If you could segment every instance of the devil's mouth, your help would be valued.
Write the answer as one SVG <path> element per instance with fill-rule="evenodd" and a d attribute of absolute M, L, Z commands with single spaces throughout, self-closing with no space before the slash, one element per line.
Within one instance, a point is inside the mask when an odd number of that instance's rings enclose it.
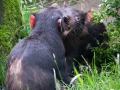
<path fill-rule="evenodd" d="M 67 34 L 71 31 L 71 27 L 68 25 L 67 24 L 65 28 L 63 28 L 63 34 L 64 36 L 69 35 Z"/>
<path fill-rule="evenodd" d="M 71 26 L 69 22 L 64 22 L 64 20 L 60 19 L 58 21 L 58 26 L 61 27 L 61 30 L 60 30 L 63 34 L 65 37 L 71 30 Z"/>

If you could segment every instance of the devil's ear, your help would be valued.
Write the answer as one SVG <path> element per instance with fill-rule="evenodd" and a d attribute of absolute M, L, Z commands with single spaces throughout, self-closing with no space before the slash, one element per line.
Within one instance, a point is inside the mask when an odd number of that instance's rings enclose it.
<path fill-rule="evenodd" d="M 67 5 L 67 4 L 66 0 L 63 4 L 66 5 Z"/>
<path fill-rule="evenodd" d="M 69 6 L 68 5 L 66 1 L 63 3 L 64 8 L 65 7 Z"/>
<path fill-rule="evenodd" d="M 86 24 L 90 22 L 91 18 L 91 11 L 90 9 L 87 13 L 86 11 L 86 21 L 85 22 Z"/>
<path fill-rule="evenodd" d="M 62 20 L 60 19 L 59 18 L 57 24 L 58 22 L 58 27 L 61 27 L 61 24 Z"/>
<path fill-rule="evenodd" d="M 35 13 L 31 13 L 30 16 L 29 23 L 32 28 L 34 27 L 35 21 Z"/>

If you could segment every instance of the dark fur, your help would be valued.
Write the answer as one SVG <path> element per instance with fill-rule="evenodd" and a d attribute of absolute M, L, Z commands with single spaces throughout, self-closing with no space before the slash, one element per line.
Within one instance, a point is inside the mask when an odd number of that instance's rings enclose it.
<path fill-rule="evenodd" d="M 60 34 L 58 31 L 58 27 L 57 22 L 58 18 L 62 17 L 62 15 L 60 11 L 54 7 L 50 7 L 48 8 L 47 8 L 40 13 L 35 14 L 36 19 L 35 20 L 35 24 L 32 31 L 31 31 L 30 35 L 23 39 L 18 43 L 15 46 L 10 53 L 6 64 L 7 71 L 6 82 L 6 86 L 7 90 L 55 90 L 55 84 L 54 79 L 53 68 L 55 69 L 56 73 L 57 79 L 61 81 L 61 80 L 67 84 L 71 83 L 70 82 L 70 79 L 65 67 L 65 57 L 64 52 L 65 54 L 64 46 L 61 39 Z M 53 53 L 55 56 L 55 57 L 57 64 L 57 66 L 55 62 L 54 61 Z M 60 78 L 59 72 L 61 73 L 61 77 Z M 59 67 L 59 71 L 58 69 Z M 62 76 L 62 80 L 61 78 Z"/>
<path fill-rule="evenodd" d="M 78 63 L 85 64 L 85 63 L 81 55 L 83 55 L 84 58 L 89 62 L 91 62 L 93 57 L 93 53 L 90 47 L 97 47 L 99 46 L 98 41 L 101 45 L 104 41 L 108 41 L 108 36 L 103 33 L 106 31 L 106 28 L 104 24 L 102 23 L 100 23 L 94 24 L 92 18 L 91 20 L 88 24 L 87 19 L 87 13 L 85 13 L 81 11 L 75 9 L 67 6 L 66 6 L 62 8 L 62 13 L 63 11 L 64 16 L 69 15 L 70 17 L 69 23 L 67 24 L 70 24 L 71 28 L 70 32 L 68 34 L 64 39 L 63 37 L 63 41 L 66 51 L 65 55 L 66 57 L 67 67 L 67 71 L 70 73 L 72 71 L 73 61 L 77 67 Z M 102 47 L 104 49 L 108 48 L 107 47 L 107 44 L 103 44 Z M 75 58 L 78 62 L 77 62 L 75 61 L 74 60 Z"/>

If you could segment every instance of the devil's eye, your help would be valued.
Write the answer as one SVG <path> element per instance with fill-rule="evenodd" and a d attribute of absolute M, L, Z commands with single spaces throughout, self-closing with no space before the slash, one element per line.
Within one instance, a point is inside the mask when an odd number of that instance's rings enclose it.
<path fill-rule="evenodd" d="M 76 21 L 80 21 L 80 17 L 76 17 L 76 19 L 75 17 Z"/>

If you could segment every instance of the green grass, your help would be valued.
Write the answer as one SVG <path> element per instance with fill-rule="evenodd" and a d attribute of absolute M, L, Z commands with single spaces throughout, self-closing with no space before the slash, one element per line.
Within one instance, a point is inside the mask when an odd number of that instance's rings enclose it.
<path fill-rule="evenodd" d="M 0 90 L 3 90 L 1 89 L 5 90 L 3 89 L 5 85 L 5 82 L 6 72 L 5 68 L 6 70 L 5 65 L 6 62 L 5 59 L 1 58 L 0 59 Z"/>
<path fill-rule="evenodd" d="M 105 66 L 104 68 L 100 73 L 96 73 L 96 70 L 95 72 L 93 68 L 92 72 L 93 71 L 92 73 L 86 70 L 82 72 L 82 75 L 80 77 L 82 83 L 79 82 L 79 79 L 75 79 L 77 80 L 73 83 L 72 87 L 69 87 L 66 89 L 71 90 L 120 90 L 120 71 L 115 71 L 119 69 L 118 68 L 117 65 L 115 65 L 111 67 L 114 67 L 113 70 L 107 71 L 106 70 Z"/>
<path fill-rule="evenodd" d="M 87 62 L 86 60 L 87 66 L 88 67 L 90 68 L 86 69 L 86 67 L 80 67 L 81 72 L 78 71 L 74 65 L 73 67 L 74 71 L 74 75 L 76 75 L 73 77 L 71 79 L 72 82 L 73 79 L 72 86 L 71 87 L 66 85 L 67 86 L 64 86 L 65 89 L 70 90 L 120 90 L 120 68 L 119 63 L 111 63 L 111 62 L 106 64 L 102 66 L 100 67 L 102 68 L 98 68 L 95 63 L 91 64 L 91 65 L 87 63 Z M 94 61 L 96 61 L 96 55 L 94 55 Z M 74 79 L 73 78 L 77 77 L 76 76 L 79 76 L 77 78 L 73 80 Z M 119 60 L 119 57 L 115 58 Z"/>

